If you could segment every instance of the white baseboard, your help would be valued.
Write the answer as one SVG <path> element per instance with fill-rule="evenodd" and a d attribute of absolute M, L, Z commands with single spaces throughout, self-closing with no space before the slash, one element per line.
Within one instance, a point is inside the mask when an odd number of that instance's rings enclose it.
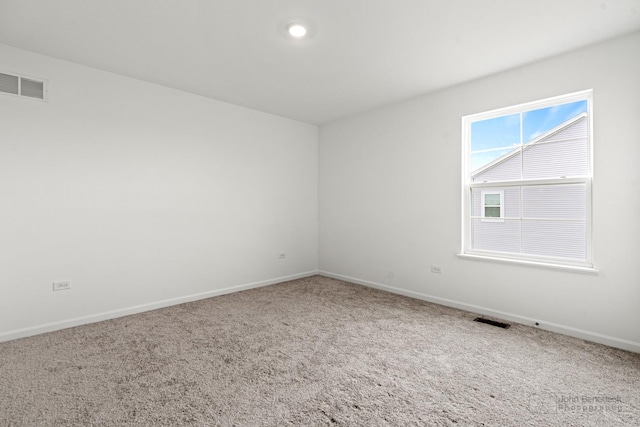
<path fill-rule="evenodd" d="M 320 270 L 318 274 L 328 277 L 385 291 L 450 307 L 474 313 L 493 317 L 566 335 L 637 353 L 640 353 L 640 343 L 630 341 L 555 323 L 545 322 L 540 319 L 534 319 L 514 314 L 491 309 L 475 305 L 415 292 L 356 278 Z"/>
<path fill-rule="evenodd" d="M 317 270 L 286 276 L 210 291 L 129 307 L 91 315 L 73 318 L 64 320 L 6 332 L 0 334 L 0 342 L 13 340 L 68 328 L 97 322 L 144 312 L 175 305 L 241 291 L 256 288 L 267 286 L 279 283 L 311 276 L 319 274 Z"/>

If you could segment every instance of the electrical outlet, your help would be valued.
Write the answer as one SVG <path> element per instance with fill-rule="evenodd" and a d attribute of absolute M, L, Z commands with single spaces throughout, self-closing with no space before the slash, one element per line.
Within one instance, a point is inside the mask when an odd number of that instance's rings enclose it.
<path fill-rule="evenodd" d="M 440 274 L 442 273 L 441 268 L 440 266 L 431 266 L 431 272 L 433 273 Z"/>
<path fill-rule="evenodd" d="M 285 259 L 286 257 L 286 253 L 280 253 L 278 257 L 278 259 Z"/>
<path fill-rule="evenodd" d="M 57 281 L 53 282 L 53 291 L 56 291 L 67 290 L 71 289 L 71 282 L 69 281 Z"/>

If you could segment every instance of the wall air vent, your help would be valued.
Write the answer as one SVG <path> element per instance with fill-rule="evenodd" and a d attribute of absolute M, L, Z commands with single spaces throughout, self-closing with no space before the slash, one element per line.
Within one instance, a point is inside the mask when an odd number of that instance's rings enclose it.
<path fill-rule="evenodd" d="M 34 99 L 45 100 L 46 98 L 46 81 L 37 79 L 5 73 L 0 73 L 0 93 L 22 96 Z"/>

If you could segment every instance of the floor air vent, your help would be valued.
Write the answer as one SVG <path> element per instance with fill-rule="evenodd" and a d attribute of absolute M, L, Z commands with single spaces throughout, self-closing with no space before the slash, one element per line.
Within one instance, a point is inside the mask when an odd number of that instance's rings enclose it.
<path fill-rule="evenodd" d="M 475 318 L 474 321 L 477 322 L 483 323 L 505 329 L 509 328 L 512 325 L 504 323 L 487 319 L 481 318 Z"/>
<path fill-rule="evenodd" d="M 0 73 L 0 93 L 4 93 L 14 95 L 32 98 L 34 99 L 45 100 L 46 89 L 44 81 L 11 74 Z"/>

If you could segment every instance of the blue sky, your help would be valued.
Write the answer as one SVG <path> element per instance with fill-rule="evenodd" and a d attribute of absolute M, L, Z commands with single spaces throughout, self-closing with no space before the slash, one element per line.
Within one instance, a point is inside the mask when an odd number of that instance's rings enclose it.
<path fill-rule="evenodd" d="M 512 150 L 521 144 L 526 143 L 564 122 L 587 110 L 587 100 L 574 102 L 530 111 L 522 113 L 522 142 L 520 135 L 521 118 L 519 113 L 494 118 L 471 123 L 471 171 L 475 170 Z"/>

